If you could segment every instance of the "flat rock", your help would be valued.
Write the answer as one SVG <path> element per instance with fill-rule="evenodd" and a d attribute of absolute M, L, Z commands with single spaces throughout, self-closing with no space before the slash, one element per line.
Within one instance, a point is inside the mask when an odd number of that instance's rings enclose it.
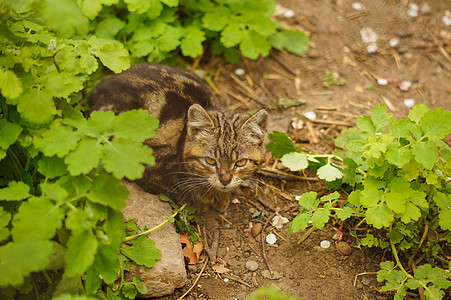
<path fill-rule="evenodd" d="M 162 255 L 161 259 L 157 261 L 155 267 L 149 268 L 130 263 L 130 271 L 127 273 L 126 280 L 131 281 L 134 276 L 140 276 L 148 289 L 148 293 L 144 295 L 138 295 L 138 297 L 159 297 L 172 294 L 176 288 L 183 287 L 187 281 L 187 277 L 184 258 L 179 237 L 172 223 L 167 223 L 161 228 L 149 234 L 149 238 L 156 243 L 155 247 L 161 251 Z M 125 220 L 136 219 L 138 227 L 144 227 L 151 228 L 165 221 L 172 213 L 171 208 L 169 204 L 160 200 L 158 196 L 146 192 L 134 183 L 124 182 L 122 183 L 130 190 L 130 196 L 127 202 L 127 206 L 123 210 Z"/>

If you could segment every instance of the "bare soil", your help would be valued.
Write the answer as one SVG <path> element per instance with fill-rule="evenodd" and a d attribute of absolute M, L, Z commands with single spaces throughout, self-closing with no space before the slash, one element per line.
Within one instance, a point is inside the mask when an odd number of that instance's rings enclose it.
<path fill-rule="evenodd" d="M 451 28 L 441 21 L 446 9 L 451 9 L 450 1 L 434 0 L 415 2 L 421 8 L 416 18 L 407 16 L 408 0 L 363 0 L 364 11 L 357 11 L 352 8 L 353 0 L 280 0 L 279 4 L 296 12 L 293 18 L 276 18 L 288 27 L 303 29 L 310 37 L 311 52 L 301 57 L 284 52 L 273 51 L 269 57 L 253 61 L 245 59 L 238 65 L 232 66 L 217 58 L 204 57 L 199 65 L 206 71 L 216 71 L 214 82 L 221 92 L 221 101 L 218 105 L 226 108 L 248 111 L 264 107 L 270 111 L 273 121 L 270 128 L 286 132 L 306 150 L 318 153 L 331 153 L 334 149 L 333 140 L 341 130 L 354 124 L 356 119 L 364 114 L 369 114 L 373 106 L 384 102 L 396 117 L 406 116 L 409 109 L 403 102 L 409 98 L 432 107 L 451 109 Z M 287 236 L 288 223 L 280 231 L 267 224 L 264 236 L 271 232 L 278 233 L 276 245 L 264 244 L 269 266 L 278 279 L 265 278 L 268 267 L 263 258 L 261 235 L 252 237 L 250 224 L 263 224 L 277 210 L 291 220 L 299 210 L 292 207 L 296 202 L 292 196 L 309 191 L 328 193 L 324 184 L 314 179 L 290 181 L 260 176 L 261 188 L 257 191 L 247 190 L 237 197 L 239 203 L 231 205 L 230 209 L 220 216 L 212 212 L 204 217 L 206 240 L 211 247 L 215 231 L 219 232 L 216 265 L 230 269 L 228 273 L 215 272 L 204 251 L 198 264 L 187 266 L 190 283 L 165 299 L 177 299 L 195 284 L 185 299 L 244 299 L 259 287 L 274 284 L 284 292 L 302 299 L 392 299 L 393 295 L 380 292 L 381 283 L 377 282 L 375 274 L 382 259 L 392 259 L 391 254 L 369 249 L 352 248 L 351 254 L 347 256 L 337 253 L 335 236 L 340 224 L 329 224 L 321 230 L 314 230 L 304 241 L 299 240 L 309 229 Z M 367 45 L 361 40 L 360 29 L 370 26 L 378 35 L 379 52 L 372 54 L 367 53 Z M 310 122 L 311 128 L 293 129 L 292 123 L 303 119 L 303 112 L 316 111 L 319 122 Z M 334 72 L 346 83 L 342 86 L 322 87 L 326 72 Z M 305 105 L 281 109 L 280 104 L 286 99 L 305 101 Z M 264 168 L 287 172 L 281 165 L 268 157 L 268 165 Z M 401 91 L 397 86 L 397 81 L 409 80 L 413 83 L 408 91 Z M 256 261 L 259 267 L 255 272 L 248 271 L 244 265 L 250 260 Z M 401 40 L 397 48 L 389 47 L 389 41 L 392 37 Z M 386 77 L 390 80 L 386 86 L 377 85 L 376 79 Z M 331 247 L 325 250 L 319 246 L 322 240 L 331 241 Z M 347 234 L 343 240 L 355 247 L 355 239 Z M 233 74 L 238 67 L 244 69 L 246 74 L 240 76 Z M 348 234 L 352 224 L 346 224 L 340 229 Z M 308 172 L 300 175 L 306 177 L 315 177 Z M 417 299 L 416 294 L 410 294 L 410 299 Z M 201 272 L 199 282 L 194 283 Z M 261 211 L 264 216 L 255 216 Z"/>

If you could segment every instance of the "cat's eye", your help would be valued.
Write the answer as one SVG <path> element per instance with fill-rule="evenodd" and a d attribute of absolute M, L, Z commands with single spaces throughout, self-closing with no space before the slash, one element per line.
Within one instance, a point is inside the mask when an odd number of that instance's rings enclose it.
<path fill-rule="evenodd" d="M 213 158 L 207 156 L 206 158 L 205 156 L 205 159 L 206 163 L 213 166 L 216 165 L 216 160 Z"/>
<path fill-rule="evenodd" d="M 248 159 L 241 159 L 237 161 L 236 161 L 235 165 L 238 167 L 243 167 L 248 161 Z"/>

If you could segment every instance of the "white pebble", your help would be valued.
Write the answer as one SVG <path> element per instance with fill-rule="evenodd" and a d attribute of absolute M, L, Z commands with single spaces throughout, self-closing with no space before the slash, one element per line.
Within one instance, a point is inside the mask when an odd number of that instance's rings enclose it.
<path fill-rule="evenodd" d="M 245 70 L 241 68 L 237 68 L 234 72 L 236 75 L 241 76 L 245 74 Z"/>
<path fill-rule="evenodd" d="M 235 198 L 232 200 L 233 205 L 234 204 L 239 204 L 240 203 L 239 199 Z"/>
<path fill-rule="evenodd" d="M 356 2 L 352 3 L 352 8 L 357 11 L 362 11 L 364 7 L 362 3 L 360 2 Z"/>
<path fill-rule="evenodd" d="M 321 240 L 320 246 L 325 249 L 329 248 L 331 244 L 328 240 L 323 240 L 322 242 Z"/>
<path fill-rule="evenodd" d="M 410 17 L 415 18 L 418 16 L 418 10 L 414 10 L 410 9 L 407 11 L 407 15 Z"/>
<path fill-rule="evenodd" d="M 371 44 L 367 46 L 367 52 L 371 54 L 374 53 L 378 52 L 379 48 L 380 47 L 376 44 Z"/>
<path fill-rule="evenodd" d="M 292 123 L 291 124 L 294 129 L 302 129 L 304 125 L 304 124 L 303 120 L 298 120 L 296 121 L 292 121 Z"/>
<path fill-rule="evenodd" d="M 276 236 L 275 235 L 271 233 L 272 234 L 268 234 L 266 237 L 266 242 L 269 244 L 275 244 L 277 240 Z"/>
<path fill-rule="evenodd" d="M 419 6 L 417 4 L 413 3 L 409 3 L 408 8 L 408 9 L 413 11 L 417 11 L 419 10 Z"/>
<path fill-rule="evenodd" d="M 287 10 L 283 13 L 284 17 L 288 18 L 292 18 L 295 14 L 293 10 L 289 9 Z"/>
<path fill-rule="evenodd" d="M 451 24 L 451 12 L 448 10 L 446 10 L 444 16 L 442 17 L 442 21 L 446 26 L 450 26 Z"/>
<path fill-rule="evenodd" d="M 360 30 L 361 38 L 364 43 L 373 43 L 377 41 L 378 39 L 378 35 L 372 28 L 368 27 L 365 27 Z"/>
<path fill-rule="evenodd" d="M 389 42 L 389 45 L 392 47 L 396 47 L 400 44 L 400 40 L 396 38 L 392 38 Z"/>
<path fill-rule="evenodd" d="M 385 78 L 379 78 L 378 80 L 377 78 L 377 83 L 382 86 L 384 86 L 388 84 L 388 80 Z"/>
<path fill-rule="evenodd" d="M 228 282 L 229 280 L 229 278 L 224 278 L 224 282 Z"/>
<path fill-rule="evenodd" d="M 415 104 L 415 100 L 410 98 L 409 99 L 405 99 L 404 102 L 404 104 L 405 106 L 410 108 L 414 106 Z"/>
<path fill-rule="evenodd" d="M 314 120 L 318 117 L 317 116 L 315 112 L 306 112 L 305 114 L 304 112 L 304 116 L 308 119 L 310 120 Z"/>
<path fill-rule="evenodd" d="M 410 81 L 401 81 L 397 83 L 398 88 L 403 91 L 408 91 L 410 88 L 412 84 Z"/>

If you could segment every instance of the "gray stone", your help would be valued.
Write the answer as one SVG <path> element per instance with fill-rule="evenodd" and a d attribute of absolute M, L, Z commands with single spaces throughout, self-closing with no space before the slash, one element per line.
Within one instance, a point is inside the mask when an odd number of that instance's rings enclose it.
<path fill-rule="evenodd" d="M 131 263 L 130 270 L 127 274 L 127 280 L 131 281 L 134 276 L 140 276 L 144 282 L 148 290 L 147 294 L 137 296 L 140 297 L 160 297 L 166 295 L 172 294 L 176 288 L 183 287 L 187 282 L 187 277 L 184 258 L 179 237 L 172 222 L 167 224 L 155 231 L 149 234 L 149 238 L 156 243 L 155 247 L 161 251 L 162 255 L 161 259 L 157 261 L 155 267 L 149 268 Z M 171 208 L 169 204 L 160 200 L 158 196 L 147 193 L 135 184 L 123 181 L 123 184 L 130 190 L 130 196 L 123 211 L 125 220 L 136 219 L 138 227 L 144 227 L 151 228 L 165 221 L 172 213 Z"/>
<path fill-rule="evenodd" d="M 252 260 L 250 260 L 246 262 L 245 267 L 250 271 L 255 271 L 257 270 L 259 266 L 257 262 Z"/>

